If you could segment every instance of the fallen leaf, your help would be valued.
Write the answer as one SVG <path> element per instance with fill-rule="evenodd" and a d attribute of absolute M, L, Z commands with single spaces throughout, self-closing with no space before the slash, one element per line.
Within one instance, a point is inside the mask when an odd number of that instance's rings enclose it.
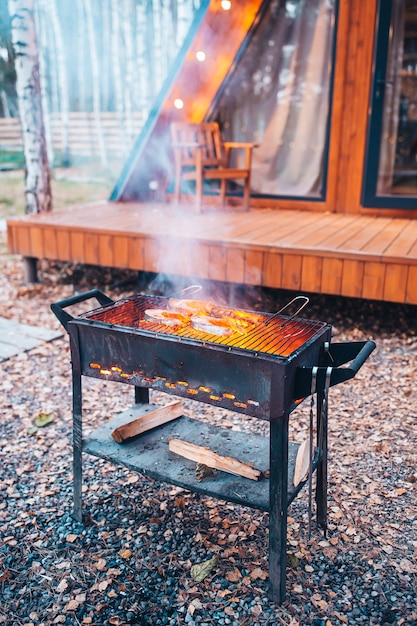
<path fill-rule="evenodd" d="M 73 543 L 78 537 L 78 535 L 74 534 L 68 534 L 66 537 L 66 541 L 70 543 Z"/>
<path fill-rule="evenodd" d="M 258 567 L 253 570 L 249 575 L 252 581 L 253 580 L 259 579 L 263 580 L 266 580 L 268 576 L 267 572 Z"/>
<path fill-rule="evenodd" d="M 299 563 L 299 559 L 295 555 L 291 553 L 287 553 L 287 558 L 288 566 L 292 568 L 294 568 L 298 567 Z"/>
<path fill-rule="evenodd" d="M 56 589 L 59 593 L 63 593 L 68 587 L 68 582 L 65 578 L 61 580 Z"/>
<path fill-rule="evenodd" d="M 73 599 L 74 600 L 70 600 L 64 608 L 65 611 L 74 611 L 79 607 L 79 603 L 77 600 Z"/>
<path fill-rule="evenodd" d="M 240 571 L 235 567 L 234 569 L 228 572 L 227 573 L 225 577 L 228 580 L 231 582 L 237 582 L 242 576 Z"/>
<path fill-rule="evenodd" d="M 118 552 L 118 554 L 122 557 L 120 558 L 126 559 L 130 558 L 132 555 L 132 553 L 130 549 L 123 549 Z"/>
<path fill-rule="evenodd" d="M 55 417 L 55 413 L 51 412 L 53 413 L 39 413 L 35 418 L 34 423 L 37 428 L 42 428 L 54 421 Z"/>
<path fill-rule="evenodd" d="M 104 559 L 100 558 L 95 564 L 95 568 L 99 571 L 103 571 L 104 570 L 106 565 L 106 561 Z"/>
<path fill-rule="evenodd" d="M 193 565 L 191 568 L 191 577 L 197 582 L 201 582 L 213 569 L 217 564 L 218 560 L 217 557 L 213 557 L 206 561 L 199 564 Z"/>
<path fill-rule="evenodd" d="M 402 571 L 408 573 L 417 573 L 417 565 L 415 565 L 410 561 L 405 558 L 401 560 L 399 565 Z"/>

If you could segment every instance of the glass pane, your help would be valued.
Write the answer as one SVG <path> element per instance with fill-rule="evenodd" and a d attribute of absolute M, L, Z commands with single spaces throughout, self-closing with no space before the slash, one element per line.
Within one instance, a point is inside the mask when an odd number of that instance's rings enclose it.
<path fill-rule="evenodd" d="M 335 0 L 283 0 L 270 2 L 263 17 L 222 94 L 213 117 L 220 122 L 223 134 L 227 140 L 256 142 L 258 146 L 253 153 L 251 183 L 253 193 L 274 196 L 320 197 L 323 189 L 325 148 L 327 138 L 335 15 Z"/>
<path fill-rule="evenodd" d="M 384 100 L 381 142 L 377 184 L 377 195 L 417 195 L 417 6 L 415 0 L 394 0 L 392 4 L 391 21 Z"/>

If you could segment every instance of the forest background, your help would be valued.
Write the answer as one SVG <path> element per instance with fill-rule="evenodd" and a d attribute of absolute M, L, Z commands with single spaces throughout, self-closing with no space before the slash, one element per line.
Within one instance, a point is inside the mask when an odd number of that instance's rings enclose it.
<path fill-rule="evenodd" d="M 80 160 L 70 142 L 71 124 L 84 113 L 91 122 L 96 145 L 96 159 L 104 170 L 114 173 L 127 157 L 187 35 L 195 13 L 201 5 L 199 0 L 86 0 L 65 1 L 61 0 L 35 0 L 35 18 L 38 43 L 43 112 L 50 165 L 54 167 L 74 165 Z M 18 107 L 10 19 L 7 0 L 0 0 L 0 118 L 8 118 L 10 124 L 18 118 Z M 23 167 L 23 156 L 20 150 L 8 150 L 0 136 L 0 165 L 14 163 Z M 106 125 L 109 119 L 117 126 L 119 139 L 116 155 L 106 141 Z M 53 135 L 54 124 L 59 127 L 59 143 Z"/>

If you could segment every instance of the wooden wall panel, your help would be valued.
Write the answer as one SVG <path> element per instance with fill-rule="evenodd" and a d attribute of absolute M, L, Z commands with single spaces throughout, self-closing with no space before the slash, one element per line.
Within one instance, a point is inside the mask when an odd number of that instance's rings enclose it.
<path fill-rule="evenodd" d="M 189 276 L 192 270 L 192 255 L 193 247 L 191 243 L 181 242 L 181 247 L 178 246 L 178 242 L 170 238 L 162 238 L 159 243 L 159 254 L 158 265 L 159 271 L 170 274 L 176 274 L 184 276 Z"/>
<path fill-rule="evenodd" d="M 384 291 L 384 299 L 394 302 L 404 302 L 407 288 L 408 272 L 408 265 L 394 264 L 388 263 L 386 269 Z"/>
<path fill-rule="evenodd" d="M 128 237 L 120 235 L 114 235 L 113 240 L 113 252 L 114 256 L 113 261 L 115 267 L 120 267 L 124 268 L 128 266 L 129 248 Z"/>
<path fill-rule="evenodd" d="M 364 261 L 350 260 L 345 259 L 343 262 L 343 268 L 341 288 L 341 294 L 345 296 L 358 297 L 362 296 L 364 265 Z"/>
<path fill-rule="evenodd" d="M 38 226 L 33 226 L 30 233 L 31 243 L 32 256 L 38 258 L 44 258 L 44 241 L 42 228 Z"/>
<path fill-rule="evenodd" d="M 146 239 L 144 247 L 144 265 L 143 269 L 146 271 L 155 272 L 159 272 L 159 241 L 156 239 Z"/>
<path fill-rule="evenodd" d="M 20 228 L 15 231 L 16 237 L 15 236 L 16 246 L 16 251 L 24 256 L 32 256 L 30 237 L 30 228 L 26 226 Z"/>
<path fill-rule="evenodd" d="M 17 231 L 15 227 L 11 225 L 8 225 L 7 230 L 7 249 L 9 253 L 14 254 L 19 252 L 17 247 L 16 242 Z"/>
<path fill-rule="evenodd" d="M 129 237 L 129 244 L 128 259 L 129 257 L 128 266 L 129 268 L 137 270 L 142 270 L 144 266 L 144 241 L 143 237 Z"/>
<path fill-rule="evenodd" d="M 83 263 L 85 258 L 84 251 L 84 233 L 79 231 L 73 231 L 70 233 L 71 249 L 71 256 L 72 256 L 71 260 L 75 263 Z"/>
<path fill-rule="evenodd" d="M 85 263 L 94 265 L 99 263 L 99 236 L 95 233 L 85 233 Z"/>
<path fill-rule="evenodd" d="M 341 293 L 341 289 L 343 269 L 343 261 L 344 260 L 324 257 L 323 259 L 322 272 L 322 280 L 321 293 L 338 295 Z"/>
<path fill-rule="evenodd" d="M 386 267 L 385 264 L 374 262 L 365 262 L 364 267 L 363 280 L 362 297 L 366 298 L 379 300 L 383 298 L 384 285 L 385 279 L 385 271 Z"/>
<path fill-rule="evenodd" d="M 247 250 L 246 255 L 244 282 L 251 285 L 262 285 L 263 254 L 262 252 L 254 250 Z"/>
<path fill-rule="evenodd" d="M 297 290 L 301 288 L 301 278 L 302 256 L 293 254 L 295 255 L 288 255 L 283 256 L 282 275 L 282 286 L 284 289 Z"/>
<path fill-rule="evenodd" d="M 245 252 L 243 249 L 234 247 L 232 248 L 228 248 L 226 254 L 226 279 L 231 282 L 238 283 L 244 283 L 245 267 Z"/>
<path fill-rule="evenodd" d="M 113 236 L 110 234 L 106 234 L 102 233 L 99 237 L 98 253 L 100 265 L 105 266 L 111 267 L 114 263 L 113 246 Z"/>
<path fill-rule="evenodd" d="M 276 288 L 282 288 L 282 275 L 283 255 L 279 253 L 273 252 L 268 252 L 264 254 L 263 279 L 262 284 L 267 287 Z"/>
<path fill-rule="evenodd" d="M 301 279 L 301 288 L 303 291 L 320 292 L 321 287 L 323 259 L 318 256 L 304 256 L 302 260 Z"/>
<path fill-rule="evenodd" d="M 43 237 L 44 249 L 47 257 L 53 259 L 58 259 L 58 253 L 56 237 L 56 231 L 51 227 L 44 227 L 43 232 Z"/>
<path fill-rule="evenodd" d="M 412 304 L 417 304 L 417 266 L 410 266 L 409 268 L 408 275 L 406 293 L 405 302 Z"/>
<path fill-rule="evenodd" d="M 226 249 L 222 246 L 209 246 L 209 273 L 208 278 L 213 280 L 226 281 Z"/>
<path fill-rule="evenodd" d="M 209 260 L 209 245 L 202 243 L 197 243 L 194 250 L 193 257 L 193 276 L 199 277 L 204 279 L 208 276 Z"/>
<path fill-rule="evenodd" d="M 63 229 L 59 228 L 56 233 L 57 251 L 57 259 L 59 260 L 66 261 L 71 258 L 71 251 L 70 234 L 68 230 Z"/>

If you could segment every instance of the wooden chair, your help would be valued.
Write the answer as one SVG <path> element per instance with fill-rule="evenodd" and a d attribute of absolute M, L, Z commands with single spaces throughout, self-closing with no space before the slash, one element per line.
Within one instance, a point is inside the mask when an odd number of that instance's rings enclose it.
<path fill-rule="evenodd" d="M 251 166 L 253 143 L 235 142 L 222 142 L 219 124 L 214 122 L 204 123 L 194 123 L 172 122 L 171 127 L 171 136 L 175 162 L 175 181 L 174 198 L 177 203 L 180 201 L 182 181 L 195 181 L 196 208 L 201 211 L 205 180 L 220 180 L 220 197 L 221 205 L 224 206 L 226 201 L 227 181 L 243 180 L 243 205 L 245 210 L 249 210 Z M 245 164 L 244 168 L 229 167 L 231 148 L 245 149 Z"/>

